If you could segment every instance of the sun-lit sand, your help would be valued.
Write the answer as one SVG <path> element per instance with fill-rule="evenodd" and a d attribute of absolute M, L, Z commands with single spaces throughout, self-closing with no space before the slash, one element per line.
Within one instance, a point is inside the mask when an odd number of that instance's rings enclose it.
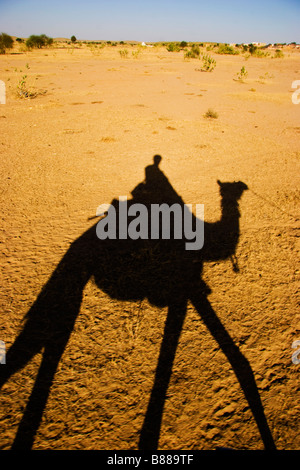
<path fill-rule="evenodd" d="M 126 196 L 144 179 L 146 167 L 157 153 L 162 156 L 160 168 L 186 204 L 205 204 L 205 221 L 216 222 L 221 214 L 219 187 L 217 181 L 243 181 L 249 187 L 240 200 L 240 237 L 236 252 L 239 271 L 235 272 L 230 260 L 205 263 L 203 278 L 212 291 L 209 297 L 212 307 L 252 368 L 270 430 L 278 449 L 299 449 L 299 364 L 292 363 L 292 343 L 300 338 L 298 305 L 299 269 L 298 263 L 299 209 L 300 105 L 292 104 L 292 82 L 300 79 L 300 52 L 292 48 L 284 50 L 284 57 L 245 58 L 245 54 L 223 55 L 209 52 L 217 62 L 213 72 L 201 72 L 201 59 L 184 59 L 184 51 L 170 53 L 163 47 L 143 48 L 128 44 L 103 48 L 62 44 L 50 48 L 0 56 L 0 79 L 6 83 L 6 104 L 0 104 L 1 202 L 1 264 L 2 268 L 0 337 L 8 349 L 22 329 L 24 317 L 71 243 L 91 226 L 98 206 L 120 196 Z M 136 449 L 154 378 L 167 309 L 150 305 L 147 300 L 135 302 L 114 300 L 96 287 L 91 279 L 84 290 L 80 313 L 58 368 L 34 443 L 33 449 Z M 158 449 L 214 449 L 221 446 L 239 449 L 263 449 L 257 426 L 239 383 L 227 359 L 193 307 L 189 304 L 164 408 Z M 0 395 L 0 429 L 2 450 L 11 448 L 43 355 L 39 353 L 4 385 Z M 20 87 L 37 95 L 31 98 L 20 98 Z M 236 78 L 243 66 L 248 75 L 241 81 Z M 204 116 L 209 108 L 218 113 L 215 119 Z M 125 49 L 129 51 L 123 58 L 120 52 Z"/>

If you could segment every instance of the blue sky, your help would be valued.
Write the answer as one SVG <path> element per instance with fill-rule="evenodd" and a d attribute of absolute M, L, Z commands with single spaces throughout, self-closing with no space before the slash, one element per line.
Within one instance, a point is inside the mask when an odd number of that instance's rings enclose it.
<path fill-rule="evenodd" d="M 74 35 L 79 39 L 103 40 L 165 41 L 209 41 L 233 43 L 250 42 L 300 42 L 300 0 L 224 0 L 101 0 L 0 0 L 0 32 L 27 38 L 31 34 L 46 34 L 52 37 L 68 37 Z"/>

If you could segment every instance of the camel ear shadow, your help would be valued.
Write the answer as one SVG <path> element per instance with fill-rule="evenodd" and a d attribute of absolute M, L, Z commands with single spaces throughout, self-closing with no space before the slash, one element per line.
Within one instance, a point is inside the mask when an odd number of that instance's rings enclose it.
<path fill-rule="evenodd" d="M 241 189 L 246 190 L 248 190 L 249 189 L 247 185 L 245 183 L 241 182 L 239 182 L 241 186 Z"/>

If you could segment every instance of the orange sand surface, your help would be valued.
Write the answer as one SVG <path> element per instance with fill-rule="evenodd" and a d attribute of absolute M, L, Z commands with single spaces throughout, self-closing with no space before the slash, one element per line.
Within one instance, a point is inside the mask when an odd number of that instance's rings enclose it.
<path fill-rule="evenodd" d="M 240 235 L 235 254 L 239 271 L 235 272 L 230 259 L 205 262 L 202 278 L 211 289 L 208 299 L 215 313 L 252 370 L 269 428 L 278 449 L 299 449 L 299 365 L 292 362 L 293 342 L 300 339 L 299 308 L 299 266 L 298 262 L 299 210 L 300 105 L 292 104 L 292 81 L 300 79 L 300 52 L 287 50 L 281 59 L 212 54 L 217 64 L 213 72 L 202 72 L 200 59 L 184 60 L 184 52 L 170 53 L 164 47 L 142 48 L 130 45 L 100 48 L 66 46 L 0 56 L 0 79 L 6 83 L 6 104 L 0 104 L 1 242 L 1 310 L 0 339 L 5 342 L 7 352 L 24 325 L 24 318 L 71 244 L 95 223 L 94 216 L 99 205 L 127 195 L 145 178 L 145 166 L 151 164 L 155 153 L 162 156 L 160 168 L 186 204 L 205 204 L 205 221 L 216 222 L 221 217 L 220 194 L 217 180 L 224 182 L 243 181 L 248 187 L 240 199 Z M 154 379 L 168 308 L 150 304 L 147 298 L 135 301 L 115 299 L 97 287 L 91 278 L 84 288 L 79 314 L 58 366 L 33 442 L 33 449 L 137 449 Z M 158 448 L 164 450 L 181 449 L 208 450 L 223 447 L 238 449 L 263 449 L 263 443 L 251 409 L 231 364 L 189 301 L 163 409 Z M 39 351 L 29 362 L 6 381 L 0 393 L 0 448 L 11 448 L 36 379 L 43 351 Z M 31 99 L 18 96 L 22 79 L 27 90 L 37 95 Z M 249 74 L 242 83 L 236 78 L 243 65 Z M 209 107 L 218 113 L 217 119 L 204 117 Z M 124 59 L 118 51 L 125 48 L 129 51 Z M 9 365 L 0 364 L 0 373 Z"/>

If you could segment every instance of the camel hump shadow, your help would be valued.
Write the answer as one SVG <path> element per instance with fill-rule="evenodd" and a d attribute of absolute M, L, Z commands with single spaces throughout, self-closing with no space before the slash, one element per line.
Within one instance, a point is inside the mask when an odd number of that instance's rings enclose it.
<path fill-rule="evenodd" d="M 23 328 L 7 352 L 6 363 L 0 370 L 0 387 L 17 371 L 25 367 L 34 355 L 43 350 L 42 362 L 11 449 L 29 449 L 33 446 L 36 433 L 39 427 L 58 365 L 74 327 L 80 309 L 84 288 L 91 279 L 101 290 L 118 300 L 148 300 L 150 304 L 160 307 L 169 307 L 152 390 L 140 437 L 139 449 L 156 449 L 158 445 L 162 415 L 176 350 L 187 309 L 187 301 L 191 302 L 226 356 L 234 370 L 250 406 L 266 448 L 273 448 L 274 444 L 266 420 L 251 368 L 221 323 L 207 299 L 210 289 L 201 278 L 203 263 L 210 260 L 223 260 L 235 255 L 239 237 L 239 200 L 247 187 L 245 183 L 240 182 L 226 183 L 218 181 L 221 198 L 221 219 L 210 224 L 204 221 L 204 244 L 201 250 L 185 250 L 184 239 L 141 238 L 135 239 L 108 238 L 101 240 L 97 235 L 98 224 L 109 217 L 110 212 L 74 241 L 60 261 L 26 316 Z M 139 204 L 150 210 L 152 204 L 184 205 L 183 201 L 159 167 L 162 158 L 156 154 L 152 164 L 145 168 L 145 180 L 136 186 L 131 193 L 132 199 L 128 200 L 128 207 Z M 121 228 L 119 217 L 123 202 L 114 198 L 111 203 L 116 215 L 117 234 Z M 193 223 L 198 222 L 192 214 Z M 152 221 L 148 220 L 150 229 Z"/>
<path fill-rule="evenodd" d="M 210 290 L 201 278 L 203 262 L 213 260 L 222 260 L 234 256 L 239 237 L 239 221 L 240 215 L 237 203 L 248 186 L 242 182 L 236 182 L 230 183 L 217 181 L 220 189 L 222 214 L 220 221 L 213 223 L 203 222 L 204 244 L 201 250 L 186 250 L 186 244 L 187 240 L 184 234 L 184 216 L 181 220 L 182 226 L 182 236 L 179 240 L 174 238 L 174 219 L 171 213 L 168 221 L 170 226 L 169 239 L 163 239 L 161 226 L 158 239 L 151 238 L 151 208 L 156 205 L 171 207 L 178 206 L 182 209 L 183 216 L 185 204 L 182 198 L 175 190 L 159 167 L 161 156 L 155 155 L 153 164 L 145 167 L 145 180 L 137 185 L 131 192 L 132 198 L 126 202 L 128 209 L 137 204 L 141 204 L 147 209 L 148 219 L 147 224 L 148 230 L 146 239 L 130 240 L 105 240 L 101 251 L 102 262 L 97 262 L 94 267 L 93 278 L 97 286 L 114 298 L 121 300 L 139 300 L 148 299 L 151 304 L 160 307 L 166 307 L 175 302 L 178 297 L 189 297 L 189 290 L 200 289 L 208 294 Z M 123 201 L 114 199 L 110 205 L 117 211 L 115 219 L 118 233 L 119 214 L 122 210 Z M 191 214 L 192 233 L 196 233 L 197 220 L 195 215 Z M 129 217 L 126 223 L 130 224 L 131 220 Z"/>

